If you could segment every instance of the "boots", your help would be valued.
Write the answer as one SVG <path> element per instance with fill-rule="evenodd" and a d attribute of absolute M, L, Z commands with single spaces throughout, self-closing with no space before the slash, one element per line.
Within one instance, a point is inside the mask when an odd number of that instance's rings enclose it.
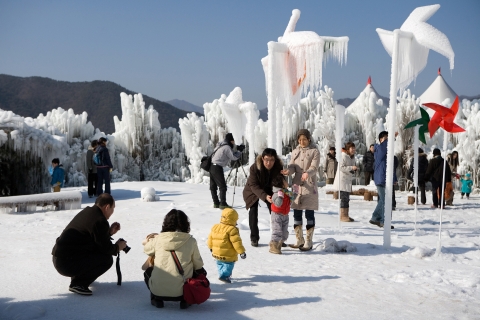
<path fill-rule="evenodd" d="M 216 190 L 211 190 L 212 199 L 214 204 L 213 207 L 215 208 L 219 208 L 220 204 L 220 201 L 218 197 L 217 192 Z"/>
<path fill-rule="evenodd" d="M 223 209 L 227 208 L 231 208 L 232 207 L 228 205 L 226 201 L 226 189 L 221 189 L 220 192 L 220 203 L 219 208 L 223 210 Z"/>
<path fill-rule="evenodd" d="M 306 230 L 306 240 L 304 246 L 299 249 L 302 251 L 307 251 L 311 250 L 313 246 L 313 242 L 314 226 L 313 226 Z"/>
<path fill-rule="evenodd" d="M 349 208 L 340 208 L 340 220 L 343 222 L 352 222 L 355 220 L 351 218 L 349 216 Z"/>
<path fill-rule="evenodd" d="M 270 241 L 269 246 L 270 244 L 270 247 L 269 252 L 275 254 L 282 254 L 281 249 L 281 241 L 278 242 Z"/>
<path fill-rule="evenodd" d="M 303 235 L 302 225 L 295 225 L 294 228 L 296 236 L 296 240 L 297 240 L 296 244 L 292 245 L 293 244 L 288 245 L 292 248 L 300 248 L 304 246 L 305 241 Z"/>

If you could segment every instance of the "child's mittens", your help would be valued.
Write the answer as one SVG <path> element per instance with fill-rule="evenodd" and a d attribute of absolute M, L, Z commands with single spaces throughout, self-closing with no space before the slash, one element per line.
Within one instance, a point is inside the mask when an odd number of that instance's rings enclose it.
<path fill-rule="evenodd" d="M 246 253 L 245 252 L 241 254 L 240 253 L 240 257 L 243 259 L 246 259 Z"/>

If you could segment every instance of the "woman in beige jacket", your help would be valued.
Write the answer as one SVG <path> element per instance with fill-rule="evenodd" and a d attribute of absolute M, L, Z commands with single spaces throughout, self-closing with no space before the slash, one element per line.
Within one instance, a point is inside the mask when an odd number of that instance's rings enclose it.
<path fill-rule="evenodd" d="M 352 222 L 355 220 L 349 217 L 349 197 L 352 190 L 352 182 L 353 176 L 357 168 L 355 159 L 354 155 L 356 150 L 354 142 L 347 142 L 344 149 L 342 149 L 342 158 L 335 177 L 334 183 L 334 190 L 339 191 L 340 195 L 340 220 L 343 222 Z"/>
<path fill-rule="evenodd" d="M 320 154 L 316 146 L 311 140 L 311 135 L 309 131 L 305 129 L 300 129 L 297 134 L 297 140 L 299 144 L 292 152 L 291 160 L 287 170 L 282 171 L 283 174 L 294 174 L 292 184 L 298 186 L 298 195 L 291 205 L 294 210 L 294 227 L 297 243 L 289 246 L 293 248 L 299 248 L 303 251 L 307 251 L 312 249 L 312 242 L 315 224 L 314 210 L 318 210 L 318 196 L 317 175 L 320 158 Z M 306 239 L 304 239 L 302 227 L 303 223 L 302 215 L 304 209 L 307 222 L 306 227 Z"/>
<path fill-rule="evenodd" d="M 194 273 L 202 273 L 206 275 L 206 271 L 203 268 L 203 261 L 200 255 L 196 240 L 189 234 L 190 230 L 190 223 L 186 214 L 182 211 L 173 209 L 165 216 L 161 233 L 152 237 L 149 236 L 144 246 L 144 252 L 150 257 L 154 257 L 153 267 L 148 267 L 144 274 L 145 280 L 151 292 L 151 304 L 161 309 L 164 305 L 164 301 L 180 301 L 180 308 L 185 309 L 188 305 L 183 299 L 183 288 L 184 280 L 182 276 L 179 272 L 170 251 L 175 251 L 183 269 L 185 278 L 191 278 Z"/>

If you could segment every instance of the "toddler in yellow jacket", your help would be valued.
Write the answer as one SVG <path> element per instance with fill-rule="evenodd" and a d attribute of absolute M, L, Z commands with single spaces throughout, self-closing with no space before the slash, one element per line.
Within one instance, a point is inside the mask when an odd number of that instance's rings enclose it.
<path fill-rule="evenodd" d="M 238 228 L 236 226 L 238 219 L 238 214 L 233 208 L 227 208 L 222 211 L 220 223 L 213 226 L 207 240 L 207 245 L 216 261 L 219 274 L 219 280 L 227 283 L 231 283 L 231 275 L 233 270 L 234 264 L 238 259 L 237 255 L 239 254 L 242 259 L 246 258 L 245 248 L 242 243 Z"/>

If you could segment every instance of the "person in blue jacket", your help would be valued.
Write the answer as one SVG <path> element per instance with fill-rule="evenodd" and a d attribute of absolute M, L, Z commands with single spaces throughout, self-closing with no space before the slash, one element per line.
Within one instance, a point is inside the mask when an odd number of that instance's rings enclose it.
<path fill-rule="evenodd" d="M 101 137 L 98 141 L 96 152 L 99 156 L 101 163 L 97 165 L 97 184 L 96 193 L 97 197 L 103 193 L 111 194 L 110 183 L 110 173 L 113 167 L 109 153 L 109 152 L 106 146 L 108 140 L 104 137 Z M 105 181 L 105 191 L 103 191 L 103 184 Z"/>
<path fill-rule="evenodd" d="M 374 152 L 374 181 L 377 188 L 378 198 L 377 206 L 372 214 L 371 220 L 369 222 L 380 227 L 383 227 L 385 214 L 385 200 L 386 178 L 387 151 L 388 137 L 388 131 L 382 131 L 379 135 L 379 142 L 381 143 L 375 145 Z M 395 132 L 395 136 L 399 135 Z M 391 226 L 392 230 L 395 227 Z"/>
<path fill-rule="evenodd" d="M 461 178 L 460 181 L 462 185 L 461 190 L 461 196 L 462 200 L 464 196 L 466 193 L 466 198 L 469 199 L 469 196 L 472 191 L 473 182 L 472 182 L 470 173 L 466 173 L 465 176 L 465 178 Z"/>
<path fill-rule="evenodd" d="M 62 166 L 61 166 L 58 158 L 54 158 L 52 161 L 52 166 L 53 170 L 52 175 L 51 185 L 53 189 L 53 192 L 60 192 L 60 191 L 64 184 L 64 170 Z"/>

